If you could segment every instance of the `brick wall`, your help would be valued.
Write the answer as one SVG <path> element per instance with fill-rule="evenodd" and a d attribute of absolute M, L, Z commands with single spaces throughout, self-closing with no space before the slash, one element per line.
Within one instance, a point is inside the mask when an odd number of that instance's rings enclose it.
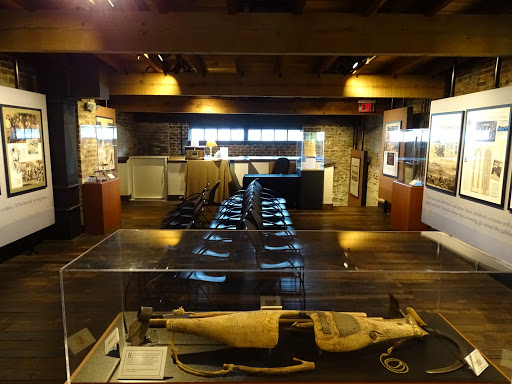
<path fill-rule="evenodd" d="M 118 157 L 128 157 L 136 154 L 136 142 L 134 116 L 130 113 L 116 113 L 116 122 L 118 142 L 117 141 L 118 149 Z"/>
<path fill-rule="evenodd" d="M 327 126 L 323 125 L 317 126 L 305 126 L 303 130 L 308 132 L 321 131 L 325 132 L 324 157 L 335 162 L 334 168 L 333 181 L 333 206 L 348 206 L 348 193 L 350 170 L 350 150 L 353 144 L 353 138 L 354 124 L 351 120 L 350 124 L 342 126 Z"/>
<path fill-rule="evenodd" d="M 33 66 L 22 59 L 18 59 L 18 69 L 20 89 L 35 92 L 37 91 L 37 70 Z M 13 56 L 5 54 L 0 54 L 0 85 L 14 88 L 16 86 L 15 81 L 15 64 Z"/>
<path fill-rule="evenodd" d="M 455 75 L 456 77 L 454 95 L 456 96 L 468 94 L 486 90 L 494 89 L 494 78 L 496 59 L 494 58 L 482 58 L 470 60 L 456 66 Z M 503 71 L 504 68 L 506 72 L 511 72 L 508 68 L 510 65 L 510 59 L 507 59 L 505 68 L 502 67 L 502 75 Z M 508 75 L 505 73 L 505 77 Z"/>

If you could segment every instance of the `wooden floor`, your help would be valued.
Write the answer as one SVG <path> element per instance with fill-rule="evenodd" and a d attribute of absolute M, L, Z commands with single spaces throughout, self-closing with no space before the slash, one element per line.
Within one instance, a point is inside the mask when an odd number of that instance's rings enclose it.
<path fill-rule="evenodd" d="M 45 241 L 36 247 L 36 254 L 22 254 L 0 264 L 0 384 L 27 383 L 63 383 L 65 379 L 65 367 L 59 279 L 59 269 L 105 237 L 84 234 L 71 241 Z M 494 360 L 503 349 L 512 348 L 512 312 L 505 316 L 502 309 L 493 316 L 493 308 L 499 308 L 505 305 L 510 309 L 512 302 L 512 296 L 509 289 L 494 280 L 490 285 L 488 275 L 469 281 L 456 281 L 456 277 L 444 279 L 442 283 L 449 288 L 442 300 L 452 304 L 443 309 L 463 332 L 471 334 L 471 340 L 481 344 L 477 346 L 489 352 Z M 295 229 L 328 230 L 390 231 L 389 217 L 375 207 L 356 208 L 341 207 L 318 211 L 290 211 Z M 162 217 L 175 206 L 176 202 L 144 201 L 140 202 L 123 202 L 122 210 L 123 214 L 121 228 L 158 228 Z M 438 287 L 428 287 L 433 282 L 429 276 L 419 276 L 413 281 L 406 281 L 403 290 L 412 289 L 424 292 L 438 292 Z M 390 284 L 389 278 L 382 276 L 373 279 L 366 292 L 356 292 L 362 301 L 368 300 L 367 293 L 380 284 Z M 468 286 L 474 286 L 474 297 L 467 297 Z M 383 247 L 382 251 L 388 256 L 393 251 Z M 394 263 L 404 263 L 395 256 Z M 332 281 L 333 286 L 341 282 Z"/>

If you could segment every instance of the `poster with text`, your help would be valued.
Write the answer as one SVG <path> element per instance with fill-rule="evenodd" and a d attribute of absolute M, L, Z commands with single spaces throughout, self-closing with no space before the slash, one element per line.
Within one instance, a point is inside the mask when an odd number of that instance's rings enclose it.
<path fill-rule="evenodd" d="M 385 134 L 383 150 L 383 175 L 393 177 L 397 177 L 398 173 L 398 161 L 399 149 L 401 138 L 401 121 L 386 123 L 385 128 Z"/>
<path fill-rule="evenodd" d="M 437 189 L 441 191 L 455 195 L 456 194 L 457 176 L 459 161 L 459 154 L 464 112 L 458 111 L 456 112 L 433 114 L 431 117 L 429 147 L 427 166 L 426 183 L 427 187 Z"/>
<path fill-rule="evenodd" d="M 509 141 L 511 105 L 468 110 L 467 112 L 461 176 L 460 195 L 469 198 L 481 201 L 488 204 L 503 207 Z"/>
<path fill-rule="evenodd" d="M 351 161 L 350 178 L 349 193 L 358 198 L 359 196 L 359 191 L 360 169 L 360 158 L 351 157 Z"/>
<path fill-rule="evenodd" d="M 1 105 L 0 110 L 2 129 L 2 139 L 7 190 L 8 197 L 14 196 L 36 190 L 46 188 L 46 174 L 44 154 L 42 121 L 41 110 L 20 107 Z"/>

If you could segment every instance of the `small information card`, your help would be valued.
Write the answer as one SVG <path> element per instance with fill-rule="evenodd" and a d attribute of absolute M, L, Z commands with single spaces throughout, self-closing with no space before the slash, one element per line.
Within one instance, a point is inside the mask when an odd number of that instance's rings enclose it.
<path fill-rule="evenodd" d="M 465 357 L 465 359 L 468 364 L 470 368 L 475 374 L 477 376 L 479 376 L 489 365 L 485 359 L 480 353 L 479 351 L 475 349 L 475 350 L 471 352 L 468 356 Z"/>
<path fill-rule="evenodd" d="M 118 379 L 151 379 L 162 380 L 164 376 L 165 365 L 168 347 L 138 347 L 126 346 L 122 353 Z"/>

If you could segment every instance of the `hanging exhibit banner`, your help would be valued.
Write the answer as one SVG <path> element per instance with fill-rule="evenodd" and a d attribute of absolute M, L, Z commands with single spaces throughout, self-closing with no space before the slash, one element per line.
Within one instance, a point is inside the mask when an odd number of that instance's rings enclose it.
<path fill-rule="evenodd" d="M 464 111 L 457 111 L 446 113 L 432 114 L 431 118 L 430 129 L 429 150 L 428 155 L 426 181 L 426 186 L 437 190 L 455 195 L 457 182 L 457 173 L 459 165 L 459 155 Z"/>
<path fill-rule="evenodd" d="M 460 196 L 481 201 L 494 206 L 503 207 L 507 166 L 507 155 L 508 151 L 511 111 L 511 105 L 468 110 L 467 112 L 461 175 Z"/>
<path fill-rule="evenodd" d="M 46 174 L 44 154 L 43 135 L 41 111 L 42 110 L 3 105 L 0 108 L 0 113 L 2 125 L 2 139 L 7 190 L 8 197 L 14 196 L 36 190 L 46 188 Z"/>
<path fill-rule="evenodd" d="M 385 140 L 383 148 L 383 175 L 391 177 L 398 177 L 398 163 L 399 149 L 400 137 L 401 121 L 392 122 L 386 123 L 385 128 Z"/>
<path fill-rule="evenodd" d="M 350 182 L 349 189 L 349 193 L 358 198 L 359 196 L 359 191 L 360 169 L 360 159 L 358 158 L 352 157 L 351 160 Z"/>

